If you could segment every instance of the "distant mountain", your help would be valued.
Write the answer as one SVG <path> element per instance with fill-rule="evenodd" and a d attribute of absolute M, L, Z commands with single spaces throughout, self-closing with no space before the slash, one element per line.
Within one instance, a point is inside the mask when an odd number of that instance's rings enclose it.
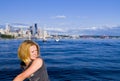
<path fill-rule="evenodd" d="M 116 36 L 120 36 L 120 31 L 119 33 L 120 29 L 120 26 L 114 27 L 110 27 L 105 26 L 101 27 L 94 27 L 80 28 L 67 28 L 69 29 L 65 28 L 60 28 L 62 29 L 58 28 L 50 28 L 52 29 L 48 28 L 47 31 L 54 34 L 55 33 L 60 34 L 64 34 L 77 35 L 109 35 Z"/>

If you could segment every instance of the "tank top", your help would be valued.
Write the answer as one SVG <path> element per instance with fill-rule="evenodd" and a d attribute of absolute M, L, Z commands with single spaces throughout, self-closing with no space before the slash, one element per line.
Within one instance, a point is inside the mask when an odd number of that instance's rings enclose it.
<path fill-rule="evenodd" d="M 46 67 L 44 61 L 43 62 L 43 63 L 41 67 L 28 78 L 29 80 L 30 81 L 50 81 L 48 75 Z M 32 61 L 27 68 L 25 69 L 29 68 L 32 63 Z"/>

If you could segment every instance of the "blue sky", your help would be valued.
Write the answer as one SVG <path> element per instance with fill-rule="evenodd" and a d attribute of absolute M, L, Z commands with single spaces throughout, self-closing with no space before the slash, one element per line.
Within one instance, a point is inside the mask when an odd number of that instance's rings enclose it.
<path fill-rule="evenodd" d="M 56 33 L 71 34 L 79 34 L 81 35 L 86 34 L 90 35 L 94 34 L 107 35 L 120 35 L 119 30 L 120 32 L 120 4 L 119 6 L 120 0 L 0 0 L 0 24 L 13 23 L 21 23 L 31 25 L 35 23 L 38 23 L 38 26 L 42 28 L 43 27 L 47 30 L 52 33 Z"/>

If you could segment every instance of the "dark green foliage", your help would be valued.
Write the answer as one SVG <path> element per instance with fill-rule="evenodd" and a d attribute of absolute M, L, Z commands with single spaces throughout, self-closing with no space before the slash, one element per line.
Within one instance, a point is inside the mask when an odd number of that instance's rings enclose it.
<path fill-rule="evenodd" d="M 0 34 L 0 38 L 7 38 L 10 39 L 15 37 L 11 35 L 10 35 Z"/>

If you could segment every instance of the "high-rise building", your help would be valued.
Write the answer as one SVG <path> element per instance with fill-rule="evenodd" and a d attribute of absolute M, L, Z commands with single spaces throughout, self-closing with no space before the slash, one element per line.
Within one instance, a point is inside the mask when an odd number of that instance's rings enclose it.
<path fill-rule="evenodd" d="M 38 32 L 37 23 L 36 23 L 32 26 L 30 26 L 30 31 L 32 36 L 35 36 Z"/>
<path fill-rule="evenodd" d="M 33 26 L 30 26 L 30 32 L 32 36 L 33 34 Z"/>
<path fill-rule="evenodd" d="M 10 32 L 10 25 L 8 24 L 6 24 L 6 31 L 9 32 Z"/>
<path fill-rule="evenodd" d="M 38 33 L 37 30 L 38 32 L 37 23 L 34 24 L 35 29 L 35 33 L 33 34 L 37 34 Z"/>

